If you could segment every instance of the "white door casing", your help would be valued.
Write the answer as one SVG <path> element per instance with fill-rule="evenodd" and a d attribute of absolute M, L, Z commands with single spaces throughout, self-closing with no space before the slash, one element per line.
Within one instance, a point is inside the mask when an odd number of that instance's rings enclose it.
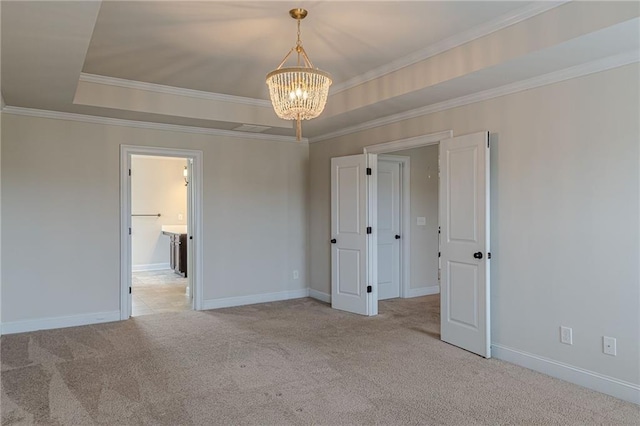
<path fill-rule="evenodd" d="M 332 270 L 331 280 L 332 288 L 331 302 L 333 308 L 363 315 L 377 315 L 377 287 L 375 283 L 377 279 L 377 265 L 373 260 L 377 252 L 376 241 L 372 224 L 376 223 L 376 209 L 369 207 L 376 199 L 376 154 L 362 154 L 331 159 L 331 248 Z M 371 174 L 367 174 L 367 168 L 371 169 Z M 367 227 L 371 227 L 371 232 L 367 233 Z"/>
<path fill-rule="evenodd" d="M 489 138 L 488 131 L 441 140 L 440 145 L 440 188 L 441 264 L 441 339 L 447 342 L 487 358 L 491 356 L 490 344 L 489 275 L 489 258 L 490 254 L 489 239 Z"/>
<path fill-rule="evenodd" d="M 400 197 L 401 188 L 400 177 L 400 171 L 401 163 L 379 158 L 378 163 L 377 183 L 378 191 L 377 209 L 378 219 L 377 225 L 378 275 L 378 300 L 381 300 L 400 297 L 400 239 L 395 236 L 400 237 L 401 214 Z"/>

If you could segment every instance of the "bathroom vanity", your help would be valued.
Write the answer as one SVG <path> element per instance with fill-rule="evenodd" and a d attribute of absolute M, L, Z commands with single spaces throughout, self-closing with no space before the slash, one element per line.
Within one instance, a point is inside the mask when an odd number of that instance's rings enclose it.
<path fill-rule="evenodd" d="M 174 271 L 176 273 L 184 277 L 187 277 L 187 225 L 164 225 L 162 228 L 162 234 L 169 236 L 170 240 L 169 251 L 170 249 L 170 266 Z"/>

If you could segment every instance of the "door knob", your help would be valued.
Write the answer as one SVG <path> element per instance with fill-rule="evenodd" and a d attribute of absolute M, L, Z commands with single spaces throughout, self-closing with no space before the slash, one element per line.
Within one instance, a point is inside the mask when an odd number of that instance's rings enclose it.
<path fill-rule="evenodd" d="M 483 257 L 483 253 L 481 252 L 478 252 L 474 253 L 473 257 L 477 259 L 482 259 Z"/>
<path fill-rule="evenodd" d="M 399 239 L 402 237 L 399 235 L 395 235 L 395 239 Z"/>
<path fill-rule="evenodd" d="M 331 243 L 334 244 L 338 243 L 337 242 L 337 240 L 335 239 L 331 239 Z"/>

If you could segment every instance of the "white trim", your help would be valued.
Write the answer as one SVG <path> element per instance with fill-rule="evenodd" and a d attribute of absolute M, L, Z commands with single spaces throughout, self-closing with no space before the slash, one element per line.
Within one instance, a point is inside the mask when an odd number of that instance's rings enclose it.
<path fill-rule="evenodd" d="M 411 247 L 410 243 L 411 233 L 410 224 L 411 226 L 410 213 L 411 206 L 410 203 L 411 196 L 410 183 L 410 157 L 406 156 L 386 155 L 378 155 L 378 161 L 396 162 L 399 166 L 400 180 L 400 218 L 401 222 L 400 227 L 401 242 L 400 249 L 400 287 L 399 295 L 402 299 L 410 296 L 407 296 L 411 280 Z"/>
<path fill-rule="evenodd" d="M 156 263 L 154 264 L 144 264 L 132 265 L 132 272 L 144 272 L 151 271 L 170 270 L 171 268 L 169 263 Z"/>
<path fill-rule="evenodd" d="M 567 364 L 544 357 L 536 355 L 498 344 L 494 343 L 492 345 L 493 350 L 492 353 L 494 357 L 535 371 L 604 393 L 629 402 L 640 404 L 640 385 L 628 382 L 578 367 Z"/>
<path fill-rule="evenodd" d="M 517 82 L 433 104 L 351 126 L 311 138 L 310 143 L 318 142 L 406 120 L 458 107 L 507 95 L 595 73 L 635 63 L 640 61 L 640 52 L 636 50 L 593 61 Z"/>
<path fill-rule="evenodd" d="M 299 143 L 309 143 L 305 137 L 301 141 L 297 141 L 295 137 L 272 135 L 261 133 L 255 133 L 226 130 L 171 124 L 130 120 L 81 114 L 19 107 L 7 106 L 2 109 L 3 113 L 14 115 L 73 121 L 98 124 L 119 126 L 186 133 L 210 135 L 237 138 L 265 140 L 301 144 Z"/>
<path fill-rule="evenodd" d="M 453 130 L 447 130 L 439 132 L 423 135 L 374 145 L 370 145 L 363 148 L 363 153 L 375 153 L 379 154 L 390 153 L 410 149 L 436 144 L 445 139 L 453 138 Z"/>
<path fill-rule="evenodd" d="M 262 294 L 214 299 L 204 300 L 202 305 L 204 310 L 215 309 L 239 306 L 256 304 L 302 298 L 309 296 L 310 292 L 309 288 L 304 288 L 304 289 Z"/>
<path fill-rule="evenodd" d="M 440 285 L 436 285 L 432 286 L 408 289 L 407 294 L 406 292 L 405 298 L 410 298 L 439 294 L 440 292 Z"/>
<path fill-rule="evenodd" d="M 313 298 L 320 301 L 331 304 L 331 295 L 327 293 L 321 292 L 310 288 L 309 291 L 309 297 Z"/>
<path fill-rule="evenodd" d="M 189 225 L 193 231 L 194 244 L 193 244 L 192 267 L 188 272 L 189 287 L 193 289 L 193 309 L 202 310 L 203 290 L 203 204 L 203 152 L 198 150 L 177 149 L 141 146 L 120 145 L 120 262 L 121 266 L 120 307 L 120 319 L 128 319 L 131 312 L 131 298 L 128 290 L 131 285 L 131 242 L 129 232 L 131 225 L 131 193 L 130 180 L 128 172 L 131 166 L 131 155 L 146 155 L 176 157 L 180 157 L 192 160 L 190 185 L 194 194 L 193 205 L 193 212 L 188 215 L 196 219 Z"/>
<path fill-rule="evenodd" d="M 531 18 L 566 3 L 568 0 L 556 2 L 534 2 L 525 6 L 465 31 L 439 41 L 427 47 L 374 69 L 333 86 L 330 94 L 335 94 L 401 69 L 467 43 Z"/>
<path fill-rule="evenodd" d="M 110 322 L 117 321 L 120 319 L 120 311 L 109 311 L 107 312 L 101 312 L 58 317 L 43 318 L 8 322 L 0 324 L 0 333 L 1 335 L 44 330 L 71 327 Z"/>
<path fill-rule="evenodd" d="M 227 102 L 246 105 L 270 108 L 272 107 L 271 101 L 267 100 L 251 98 L 183 88 L 152 83 L 105 76 L 85 73 L 81 73 L 78 81 L 111 86 L 148 91 L 158 93 L 203 99 L 219 102 Z"/>

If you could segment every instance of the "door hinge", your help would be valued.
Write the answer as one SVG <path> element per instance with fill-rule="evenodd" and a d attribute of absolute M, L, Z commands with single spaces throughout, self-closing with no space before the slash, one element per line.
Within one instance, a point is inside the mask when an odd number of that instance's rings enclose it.
<path fill-rule="evenodd" d="M 366 233 L 369 234 L 373 233 L 372 232 L 372 227 L 368 226 L 366 229 Z"/>
<path fill-rule="evenodd" d="M 133 234 L 132 233 L 132 231 L 130 227 L 129 226 L 128 231 L 129 235 Z"/>
<path fill-rule="evenodd" d="M 438 230 L 438 234 L 442 233 L 441 232 L 441 228 L 439 225 Z"/>
<path fill-rule="evenodd" d="M 489 251 L 487 254 L 487 258 L 490 259 L 491 259 L 491 254 Z"/>
<path fill-rule="evenodd" d="M 487 132 L 487 147 L 490 148 L 490 132 Z"/>
<path fill-rule="evenodd" d="M 131 169 L 128 169 L 128 175 L 131 176 Z"/>
<path fill-rule="evenodd" d="M 132 288 L 130 286 L 129 288 L 129 294 L 133 293 L 132 292 Z"/>
<path fill-rule="evenodd" d="M 441 252 L 438 252 L 438 256 L 440 259 L 441 255 Z"/>
<path fill-rule="evenodd" d="M 366 168 L 366 175 L 372 175 L 372 169 L 370 168 Z"/>
<path fill-rule="evenodd" d="M 367 287 L 367 293 L 372 293 L 372 286 L 370 285 L 368 286 Z"/>

